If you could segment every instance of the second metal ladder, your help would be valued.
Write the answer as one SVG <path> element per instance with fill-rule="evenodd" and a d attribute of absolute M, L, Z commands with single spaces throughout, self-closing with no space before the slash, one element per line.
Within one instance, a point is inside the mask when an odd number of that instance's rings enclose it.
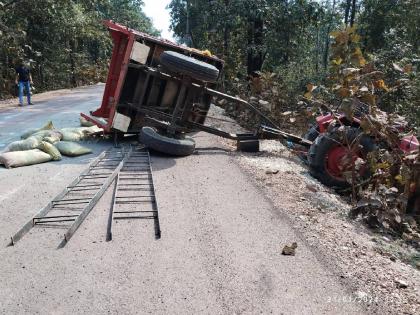
<path fill-rule="evenodd" d="M 158 207 L 153 180 L 151 162 L 149 151 L 143 147 L 140 146 L 133 149 L 115 179 L 115 184 L 111 207 L 108 221 L 108 225 L 106 239 L 108 241 L 112 240 L 112 225 L 114 220 L 154 219 L 155 238 L 159 239 L 161 235 L 158 211 Z"/>

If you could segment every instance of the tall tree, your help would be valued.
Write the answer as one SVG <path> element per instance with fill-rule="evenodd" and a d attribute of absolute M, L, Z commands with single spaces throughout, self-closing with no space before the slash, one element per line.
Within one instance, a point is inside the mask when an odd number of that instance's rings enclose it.
<path fill-rule="evenodd" d="M 138 0 L 24 0 L 8 1 L 5 5 L 0 1 L 0 97 L 7 96 L 13 91 L 14 75 L 14 70 L 17 60 L 22 59 L 31 65 L 33 77 L 38 90 L 54 89 L 96 82 L 103 79 L 106 74 L 108 59 L 112 48 L 110 39 L 101 22 L 104 19 L 112 19 L 117 22 L 142 31 L 157 34 L 156 30 L 142 10 L 143 2 Z"/>

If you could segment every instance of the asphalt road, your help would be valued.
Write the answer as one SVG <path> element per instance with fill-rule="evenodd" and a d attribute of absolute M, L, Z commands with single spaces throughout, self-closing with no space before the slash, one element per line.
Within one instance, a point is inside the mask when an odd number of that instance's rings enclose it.
<path fill-rule="evenodd" d="M 226 152 L 216 137 L 200 133 L 194 135 L 198 147 L 197 154 L 184 158 L 175 158 L 153 155 L 152 160 L 162 234 L 161 240 L 154 240 L 153 221 L 118 222 L 114 226 L 112 242 L 104 242 L 112 191 L 108 191 L 93 210 L 66 247 L 57 250 L 63 231 L 37 229 L 24 237 L 16 246 L 6 247 L 11 235 L 77 175 L 95 155 L 110 146 L 109 142 L 85 144 L 94 149 L 95 154 L 78 158 L 9 170 L 0 167 L 0 313 L 9 314 L 364 314 L 364 310 L 349 300 L 350 294 L 332 268 L 325 262 L 328 258 L 318 257 L 294 230 L 287 218 L 267 200 L 240 169 L 232 153 Z M 30 107 L 12 109 L 0 113 L 0 141 L 3 145 L 17 138 L 26 129 L 39 126 L 51 118 L 57 127 L 78 126 L 78 112 L 94 109 L 100 102 L 103 85 L 76 90 Z M 297 256 L 282 256 L 281 252 L 283 245 L 298 242 Z M 219 147 L 220 149 L 205 150 L 209 147 Z"/>

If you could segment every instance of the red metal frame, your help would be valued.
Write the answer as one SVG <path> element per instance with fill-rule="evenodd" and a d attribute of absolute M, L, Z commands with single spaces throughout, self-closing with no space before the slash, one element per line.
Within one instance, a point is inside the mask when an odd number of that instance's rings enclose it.
<path fill-rule="evenodd" d="M 316 119 L 317 124 L 319 127 L 319 133 L 323 133 L 327 131 L 329 126 L 335 119 L 334 115 L 330 113 L 330 114 L 319 116 Z M 349 124 L 348 123 L 348 120 L 345 115 L 340 115 L 338 118 L 339 121 L 345 125 Z M 360 125 L 361 120 L 355 117 L 353 119 L 352 125 Z"/>
<path fill-rule="evenodd" d="M 322 133 L 326 132 L 327 129 L 329 124 L 334 120 L 334 116 L 332 114 L 328 114 L 326 115 L 317 117 L 316 120 L 317 124 L 319 127 L 319 132 Z"/>
<path fill-rule="evenodd" d="M 402 138 L 399 144 L 399 149 L 406 153 L 410 153 L 419 151 L 420 146 L 419 141 L 415 135 L 407 135 Z M 329 126 L 334 120 L 334 117 L 331 113 L 326 115 L 320 116 L 316 118 L 317 125 L 319 126 L 319 133 L 323 133 L 327 131 Z M 356 118 L 353 118 L 353 123 L 360 126 L 360 119 Z M 344 123 L 345 117 L 346 116 L 342 115 L 338 119 Z"/>
<path fill-rule="evenodd" d="M 82 113 L 81 115 L 85 118 L 99 125 L 107 132 L 111 131 L 113 119 L 116 111 L 116 105 L 119 99 L 121 92 L 121 90 L 128 67 L 131 50 L 135 40 L 135 36 L 132 30 L 123 27 L 110 21 L 104 21 L 104 25 L 108 28 L 112 37 L 114 45 L 108 76 L 102 101 L 101 107 L 90 113 L 93 116 L 107 119 L 107 124 L 103 124 L 101 121 L 95 120 L 91 117 Z"/>
<path fill-rule="evenodd" d="M 155 43 L 160 47 L 171 50 L 181 51 L 185 54 L 193 56 L 202 56 L 199 51 L 183 46 L 178 45 L 165 39 L 160 39 L 149 35 L 126 27 L 111 21 L 104 21 L 103 23 L 108 29 L 113 40 L 113 50 L 108 75 L 101 105 L 100 107 L 88 115 L 81 113 L 81 116 L 90 121 L 103 128 L 105 132 L 110 132 L 112 128 L 113 120 L 116 112 L 116 108 L 119 101 L 127 72 L 130 59 L 131 52 L 135 41 L 140 39 Z M 223 64 L 223 61 L 214 56 L 206 56 L 207 59 L 211 59 Z M 96 117 L 101 118 L 103 119 L 96 119 Z"/>

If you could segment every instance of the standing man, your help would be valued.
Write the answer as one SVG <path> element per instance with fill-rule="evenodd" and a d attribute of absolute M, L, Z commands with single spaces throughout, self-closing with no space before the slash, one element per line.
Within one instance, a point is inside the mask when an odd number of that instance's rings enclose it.
<path fill-rule="evenodd" d="M 33 83 L 29 68 L 24 65 L 23 61 L 18 62 L 20 65 L 15 69 L 16 71 L 16 77 L 15 81 L 18 86 L 19 92 L 19 106 L 23 106 L 23 91 L 24 87 L 26 89 L 27 99 L 28 105 L 34 105 L 31 101 L 31 93 L 30 88 Z"/>

